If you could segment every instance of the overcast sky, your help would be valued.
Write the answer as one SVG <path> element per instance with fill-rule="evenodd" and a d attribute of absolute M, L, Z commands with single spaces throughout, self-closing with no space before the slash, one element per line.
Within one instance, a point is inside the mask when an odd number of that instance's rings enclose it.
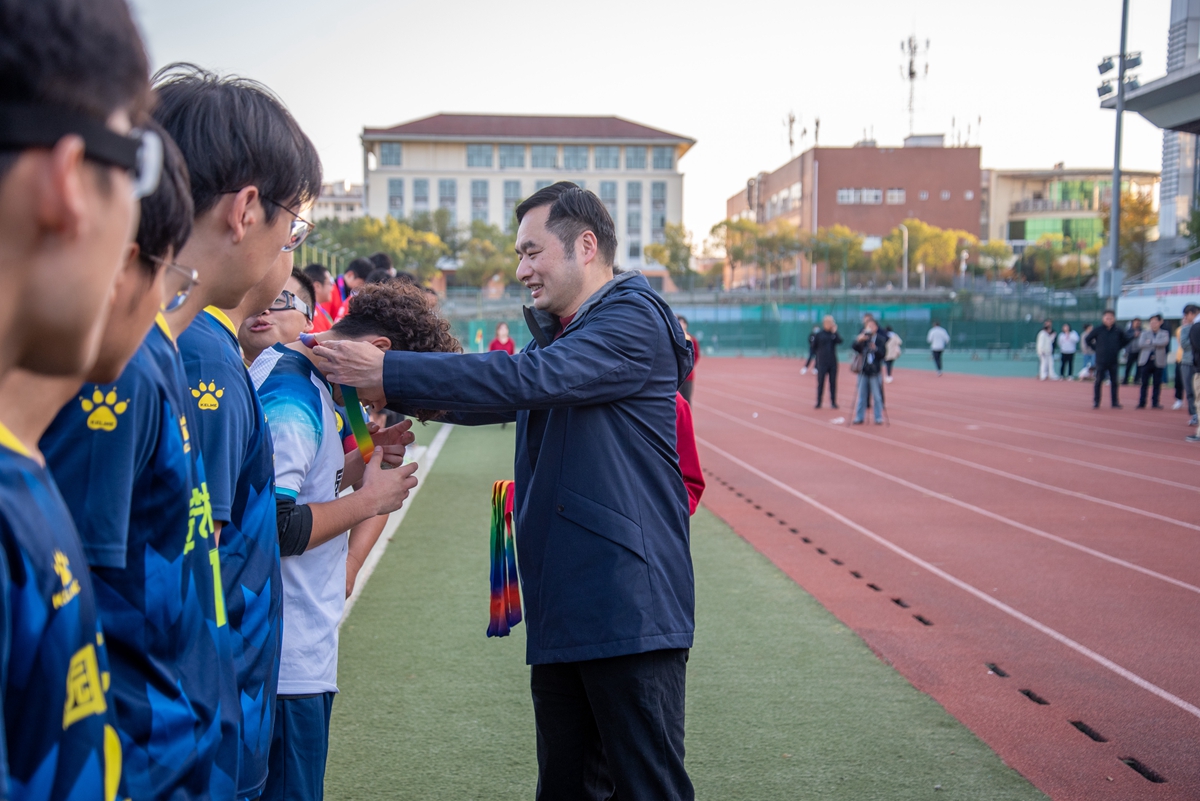
<path fill-rule="evenodd" d="M 871 132 L 880 145 L 896 145 L 908 133 L 907 88 L 900 76 L 900 41 L 911 34 L 930 41 L 928 78 L 917 84 L 915 131 L 952 134 L 951 120 L 982 149 L 982 167 L 1112 166 L 1114 115 L 1098 108 L 1096 63 L 1119 49 L 1120 0 L 1012 0 L 984 3 L 955 0 L 767 0 L 667 2 L 617 0 L 604 3 L 354 0 L 132 0 L 156 67 L 179 59 L 261 80 L 281 95 L 320 150 L 327 179 L 362 179 L 359 133 L 364 126 L 386 126 L 440 112 L 616 115 L 688 136 L 699 142 L 679 163 L 685 174 L 684 223 L 701 240 L 724 215 L 724 201 L 758 171 L 772 171 L 790 158 L 784 118 L 792 111 L 809 133 L 794 152 L 812 145 L 815 117 L 821 120 L 820 141 L 827 146 L 852 144 Z M 1128 48 L 1143 51 L 1142 83 L 1164 74 L 1170 0 L 1138 0 L 1132 3 Z M 1124 167 L 1161 169 L 1161 133 L 1137 114 L 1126 114 Z"/>

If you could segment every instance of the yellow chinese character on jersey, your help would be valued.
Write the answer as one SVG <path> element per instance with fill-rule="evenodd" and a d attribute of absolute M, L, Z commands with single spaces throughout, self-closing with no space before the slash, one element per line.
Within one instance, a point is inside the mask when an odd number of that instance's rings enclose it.
<path fill-rule="evenodd" d="M 62 590 L 52 595 L 52 604 L 55 609 L 60 609 L 77 596 L 80 591 L 79 581 L 73 577 L 67 556 L 61 550 L 56 550 L 54 554 L 54 563 L 53 567 L 62 584 Z"/>
<path fill-rule="evenodd" d="M 82 411 L 89 413 L 85 423 L 89 429 L 110 432 L 116 429 L 118 421 L 117 417 L 125 412 L 128 407 L 128 402 L 119 400 L 115 389 L 110 389 L 107 395 L 96 386 L 90 398 L 80 397 Z"/>
<path fill-rule="evenodd" d="M 191 448 L 190 443 L 190 438 L 187 426 L 187 422 L 186 415 L 181 415 L 179 419 L 183 444 L 184 442 L 183 450 L 185 454 L 190 453 Z"/>
<path fill-rule="evenodd" d="M 63 726 L 64 730 L 74 723 L 89 716 L 104 713 L 107 709 L 95 648 L 93 644 L 88 644 L 75 653 L 70 660 L 66 683 L 66 698 L 63 717 Z"/>
<path fill-rule="evenodd" d="M 189 506 L 189 525 L 187 538 L 184 549 L 184 553 L 190 552 L 195 546 L 195 535 L 207 540 L 214 530 L 210 497 L 206 483 L 202 483 L 199 488 L 193 488 Z"/>
<path fill-rule="evenodd" d="M 219 407 L 219 399 L 223 397 L 224 389 L 217 389 L 214 381 L 206 384 L 201 380 L 198 385 L 199 389 L 192 389 L 191 393 L 197 400 L 198 408 L 202 410 L 217 410 Z"/>

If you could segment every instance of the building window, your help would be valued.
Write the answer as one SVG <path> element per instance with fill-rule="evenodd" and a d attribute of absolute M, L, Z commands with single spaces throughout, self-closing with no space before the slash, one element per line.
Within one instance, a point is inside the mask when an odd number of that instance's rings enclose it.
<path fill-rule="evenodd" d="M 482 167 L 491 168 L 493 165 L 493 145 L 487 144 L 469 144 L 467 147 L 467 167 Z"/>
<path fill-rule="evenodd" d="M 641 257 L 641 245 L 640 240 L 634 239 L 630 239 L 628 253 L 630 260 L 635 261 L 640 261 Z"/>
<path fill-rule="evenodd" d="M 557 160 L 558 147 L 555 145 L 533 145 L 531 148 L 531 166 L 535 169 L 556 169 L 558 165 Z"/>
<path fill-rule="evenodd" d="M 886 202 L 890 205 L 900 205 L 906 203 L 906 193 L 905 189 L 899 188 L 888 188 L 886 196 Z"/>
<path fill-rule="evenodd" d="M 861 201 L 861 190 L 850 188 L 842 188 L 837 190 L 837 204 L 842 205 L 858 205 Z"/>
<path fill-rule="evenodd" d="M 616 146 L 597 146 L 593 148 L 594 165 L 596 170 L 615 170 L 619 169 L 619 148 Z"/>
<path fill-rule="evenodd" d="M 429 183 L 429 179 L 414 179 L 413 184 L 413 208 L 414 212 L 428 212 L 430 208 Z"/>
<path fill-rule="evenodd" d="M 505 223 L 509 230 L 514 229 L 516 225 L 515 216 L 515 210 L 521 200 L 520 180 L 506 180 L 504 183 L 504 207 Z"/>
<path fill-rule="evenodd" d="M 639 241 L 637 256 L 633 255 L 631 246 L 631 258 L 640 258 L 640 237 L 642 229 L 642 182 L 627 182 L 627 233 L 630 237 Z"/>
<path fill-rule="evenodd" d="M 524 168 L 525 164 L 525 145 L 499 145 L 499 166 L 502 169 L 515 168 Z"/>
<path fill-rule="evenodd" d="M 404 179 L 392 178 L 388 180 L 388 215 L 395 218 L 400 219 L 404 217 Z M 336 209 L 340 211 L 340 204 Z"/>
<path fill-rule="evenodd" d="M 600 192 L 599 196 L 608 211 L 611 218 L 615 221 L 617 218 L 617 182 L 613 181 L 600 181 Z"/>
<path fill-rule="evenodd" d="M 333 210 L 336 214 L 336 212 L 341 212 L 342 210 L 342 204 L 338 203 L 334 203 L 333 206 Z"/>
<path fill-rule="evenodd" d="M 577 170 L 575 171 L 587 170 L 588 166 L 588 148 L 585 146 L 563 146 L 563 168 L 566 170 Z"/>
<path fill-rule="evenodd" d="M 927 190 L 921 190 L 918 195 L 918 199 L 922 201 L 928 200 L 929 194 Z"/>
<path fill-rule="evenodd" d="M 863 188 L 861 191 L 862 204 L 867 205 L 880 205 L 883 201 L 883 191 L 879 189 L 867 188 Z"/>
<path fill-rule="evenodd" d="M 472 180 L 471 185 L 471 222 L 480 221 L 484 223 L 488 223 L 488 204 L 489 182 L 486 180 Z"/>
<path fill-rule="evenodd" d="M 401 144 L 396 142 L 383 142 L 380 147 L 380 162 L 381 166 L 401 166 L 402 162 L 401 148 Z"/>
<path fill-rule="evenodd" d="M 456 208 L 457 204 L 457 182 L 453 179 L 439 179 L 438 184 L 438 195 L 439 199 L 438 206 L 450 211 L 451 220 L 456 222 L 457 218 Z"/>
<path fill-rule="evenodd" d="M 966 190 L 964 194 L 964 199 L 971 202 L 974 198 L 974 192 L 971 190 Z"/>
<path fill-rule="evenodd" d="M 665 182 L 653 182 L 651 197 L 651 238 L 653 242 L 665 242 L 666 204 L 667 186 Z"/>
<path fill-rule="evenodd" d="M 646 148 L 641 146 L 633 147 L 627 146 L 625 149 L 625 165 L 627 170 L 644 170 L 646 167 Z"/>
<path fill-rule="evenodd" d="M 946 201 L 950 200 L 951 196 L 951 192 L 948 190 L 942 190 L 940 193 L 941 200 Z"/>
<path fill-rule="evenodd" d="M 554 182 L 547 180 L 539 180 L 535 182 L 535 191 L 538 191 L 551 185 Z"/>
<path fill-rule="evenodd" d="M 674 148 L 670 146 L 655 146 L 653 149 L 653 168 L 657 170 L 670 169 L 674 169 Z"/>

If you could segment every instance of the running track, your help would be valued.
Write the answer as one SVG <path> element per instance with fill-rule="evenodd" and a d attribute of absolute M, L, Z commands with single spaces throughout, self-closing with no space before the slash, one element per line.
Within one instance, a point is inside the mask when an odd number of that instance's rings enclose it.
<path fill-rule="evenodd" d="M 841 410 L 814 410 L 815 378 L 800 375 L 795 360 L 708 358 L 698 374 L 693 413 L 708 485 L 703 502 L 862 637 L 875 652 L 987 742 L 1001 757 L 1054 799 L 1200 799 L 1200 445 L 1184 443 L 1186 414 L 1136 408 L 1135 387 L 1122 387 L 1122 409 L 1091 409 L 1091 385 L 897 370 L 895 383 L 885 386 L 891 426 L 834 424 L 835 417 L 851 420 L 852 377 L 842 364 Z M 1163 387 L 1166 406 L 1174 401 L 1171 389 Z"/>

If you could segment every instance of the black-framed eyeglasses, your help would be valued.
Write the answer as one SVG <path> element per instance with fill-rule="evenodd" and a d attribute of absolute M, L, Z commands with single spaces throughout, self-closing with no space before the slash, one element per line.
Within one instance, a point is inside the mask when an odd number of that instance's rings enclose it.
<path fill-rule="evenodd" d="M 134 200 L 153 194 L 161 177 L 164 144 L 158 134 L 152 130 L 134 129 L 128 134 L 121 134 L 111 130 L 101 121 L 77 112 L 56 107 L 24 104 L 0 104 L 0 152 L 44 147 L 52 149 L 65 135 L 74 134 L 84 138 L 86 158 L 105 165 L 126 170 L 132 178 Z"/>
<path fill-rule="evenodd" d="M 282 290 L 280 294 L 269 308 L 269 311 L 276 312 L 288 310 L 296 310 L 304 314 L 308 321 L 312 321 L 312 310 L 310 306 L 289 290 Z"/>
<path fill-rule="evenodd" d="M 315 224 L 303 218 L 296 212 L 279 202 L 260 194 L 260 199 L 286 212 L 295 218 L 291 225 L 289 242 L 281 248 L 282 252 L 293 252 L 300 246 L 315 227 Z M 237 194 L 241 189 L 222 190 L 219 194 Z"/>
<path fill-rule="evenodd" d="M 148 260 L 167 270 L 169 277 L 165 282 L 164 296 L 168 298 L 162 306 L 163 312 L 171 312 L 181 307 L 187 300 L 192 290 L 200 281 L 196 270 L 153 256 L 148 256 Z"/>

